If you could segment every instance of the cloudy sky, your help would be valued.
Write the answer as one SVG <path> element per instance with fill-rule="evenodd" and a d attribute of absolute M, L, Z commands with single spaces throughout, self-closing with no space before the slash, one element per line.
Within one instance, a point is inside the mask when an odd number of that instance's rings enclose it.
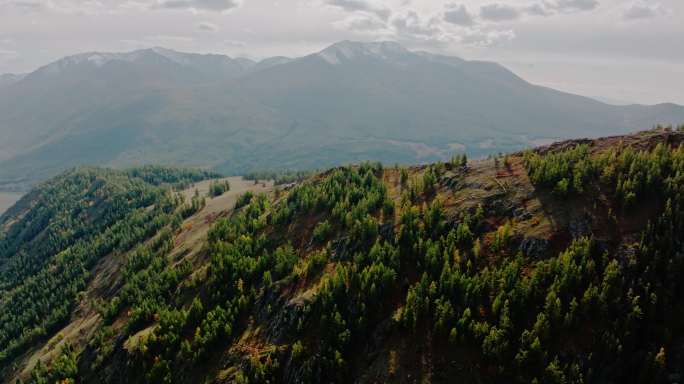
<path fill-rule="evenodd" d="M 258 59 L 273 55 L 296 56 L 317 51 L 339 40 L 395 40 L 411 48 L 461 56 L 468 59 L 486 59 L 502 63 L 529 81 L 559 89 L 615 101 L 653 103 L 669 101 L 684 104 L 684 0 L 676 0 L 306 0 L 0 0 L 0 73 L 27 72 L 66 55 L 88 51 L 124 51 L 153 46 L 162 46 L 183 51 L 221 53 Z"/>

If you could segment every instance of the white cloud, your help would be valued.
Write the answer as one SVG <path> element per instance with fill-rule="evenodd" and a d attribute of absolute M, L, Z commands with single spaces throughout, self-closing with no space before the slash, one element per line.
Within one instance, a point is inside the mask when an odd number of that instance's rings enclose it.
<path fill-rule="evenodd" d="M 16 43 L 13 38 L 7 37 L 0 37 L 0 45 L 15 45 Z"/>
<path fill-rule="evenodd" d="M 7 1 L 0 1 L 0 6 L 5 6 L 12 7 L 18 9 L 22 9 L 27 11 L 38 10 L 46 7 L 47 3 L 46 5 L 44 2 L 32 0 L 11 0 Z"/>
<path fill-rule="evenodd" d="M 595 9 L 599 6 L 598 0 L 554 0 L 556 1 L 544 2 L 544 3 L 547 8 L 562 12 L 587 11 Z"/>
<path fill-rule="evenodd" d="M 128 49 L 142 49 L 154 47 L 161 47 L 181 49 L 186 49 L 191 48 L 194 39 L 186 36 L 164 35 L 151 35 L 138 39 L 128 39 L 120 40 L 120 43 L 124 44 Z"/>
<path fill-rule="evenodd" d="M 425 18 L 413 10 L 408 10 L 401 14 L 396 15 L 391 19 L 391 24 L 399 38 L 410 40 L 437 41 L 444 41 L 449 40 L 449 35 L 440 27 L 440 21 L 436 18 Z"/>
<path fill-rule="evenodd" d="M 242 41 L 232 40 L 224 40 L 223 42 L 226 46 L 236 48 L 244 48 L 248 45 L 246 43 Z"/>
<path fill-rule="evenodd" d="M 516 35 L 514 31 L 509 29 L 505 30 L 486 30 L 474 29 L 468 31 L 461 37 L 460 42 L 465 45 L 477 47 L 490 47 L 514 39 Z"/>
<path fill-rule="evenodd" d="M 516 7 L 509 5 L 501 3 L 494 3 L 485 5 L 480 8 L 480 18 L 491 21 L 508 21 L 518 19 L 520 16 L 520 11 Z"/>
<path fill-rule="evenodd" d="M 119 4 L 116 2 L 106 6 L 99 1 L 95 0 L 76 1 L 72 0 L 47 0 L 43 1 L 35 0 L 10 0 L 4 1 L 0 0 L 0 9 L 5 8 L 9 8 L 24 13 L 28 13 L 35 14 L 48 11 L 53 13 L 64 14 L 93 14 L 102 13 L 108 10 L 117 8 Z"/>
<path fill-rule="evenodd" d="M 167 35 L 153 35 L 145 38 L 146 42 L 147 41 L 158 43 L 171 43 L 175 42 L 184 43 L 188 43 L 193 41 L 192 37 L 183 36 Z"/>
<path fill-rule="evenodd" d="M 164 0 L 155 5 L 157 8 L 174 9 L 186 9 L 200 11 L 206 11 L 225 12 L 241 6 L 242 4 L 242 0 Z"/>
<path fill-rule="evenodd" d="M 390 8 L 367 0 L 325 0 L 325 4 L 342 9 L 349 12 L 359 12 L 372 14 L 377 16 L 383 20 L 388 20 L 392 12 Z"/>
<path fill-rule="evenodd" d="M 198 24 L 198 29 L 202 31 L 209 32 L 215 32 L 219 29 L 218 28 L 216 25 L 209 22 L 202 22 Z"/>
<path fill-rule="evenodd" d="M 172 9 L 202 11 L 225 12 L 240 7 L 244 0 L 110 0 L 106 1 L 98 0 L 4 0 L 0 0 L 0 8 L 4 5 L 8 5 L 16 8 L 35 11 L 41 11 L 46 10 L 57 13 L 70 14 L 112 14 L 128 10 L 134 10 L 142 12 L 152 9 Z"/>
<path fill-rule="evenodd" d="M 0 49 L 0 56 L 6 57 L 13 58 L 18 56 L 18 52 L 11 50 Z"/>
<path fill-rule="evenodd" d="M 393 39 L 398 41 L 440 44 L 459 41 L 463 46 L 491 46 L 514 39 L 516 34 L 513 26 L 507 25 L 506 29 L 494 27 L 493 23 L 512 22 L 529 17 L 550 17 L 560 14 L 571 14 L 596 9 L 599 4 L 598 0 L 519 0 L 515 2 L 508 0 L 495 0 L 481 5 L 477 13 L 471 13 L 464 0 L 439 5 L 439 2 L 418 2 L 414 0 L 318 0 L 320 4 L 346 11 L 350 15 L 331 23 L 336 29 L 372 36 L 378 39 Z"/>
<path fill-rule="evenodd" d="M 365 33 L 366 32 L 377 34 L 387 35 L 389 32 L 388 24 L 373 15 L 353 15 L 332 24 L 336 27 L 343 30 L 345 30 Z"/>
<path fill-rule="evenodd" d="M 444 14 L 444 20 L 449 23 L 462 26 L 470 26 L 474 24 L 474 19 L 466 7 L 462 4 L 449 4 Z"/>
<path fill-rule="evenodd" d="M 494 27 L 485 22 L 511 21 L 521 18 L 524 14 L 547 15 L 551 12 L 544 8 L 538 8 L 533 5 L 515 7 L 502 2 L 492 3 L 482 6 L 478 15 L 473 15 L 463 3 L 448 3 L 442 9 L 434 8 L 432 12 L 419 12 L 411 6 L 411 2 L 404 1 L 390 11 L 379 4 L 366 0 L 325 0 L 325 4 L 345 10 L 352 15 L 333 23 L 336 28 L 351 32 L 369 35 L 377 39 L 388 39 L 404 42 L 433 45 L 442 45 L 456 42 L 463 46 L 478 47 L 488 47 L 504 43 L 516 37 L 515 31 L 509 28 L 503 29 Z M 376 13 L 377 9 L 386 9 L 390 17 L 386 21 Z"/>
<path fill-rule="evenodd" d="M 633 3 L 624 11 L 623 16 L 624 20 L 631 20 L 648 19 L 656 17 L 663 15 L 667 13 L 660 3 L 647 3 L 643 1 L 638 1 Z"/>
<path fill-rule="evenodd" d="M 551 12 L 543 5 L 539 3 L 535 3 L 524 7 L 522 8 L 522 12 L 530 15 L 537 16 L 547 16 L 551 15 Z"/>
<path fill-rule="evenodd" d="M 8 50 L 0 48 L 0 62 L 7 62 L 11 61 L 20 57 L 20 54 L 16 51 L 12 50 Z"/>
<path fill-rule="evenodd" d="M 507 20 L 511 20 L 516 18 L 522 14 L 526 14 L 532 16 L 552 16 L 559 13 L 574 13 L 595 10 L 600 4 L 598 0 L 542 0 L 539 2 L 535 2 L 520 6 L 515 6 L 501 3 L 497 3 L 495 7 L 491 5 L 484 6 L 480 9 L 490 11 L 493 16 L 492 20 L 501 21 L 501 19 Z M 499 16 L 499 20 L 494 19 Z"/>

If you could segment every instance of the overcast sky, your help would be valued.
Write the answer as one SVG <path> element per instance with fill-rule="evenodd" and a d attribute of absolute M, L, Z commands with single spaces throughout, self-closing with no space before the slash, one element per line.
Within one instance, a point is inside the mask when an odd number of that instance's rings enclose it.
<path fill-rule="evenodd" d="M 161 46 L 189 52 L 208 52 L 256 58 L 278 55 L 297 56 L 317 51 L 339 40 L 395 40 L 411 48 L 456 55 L 469 59 L 486 59 L 502 63 L 529 81 L 567 91 L 618 101 L 653 103 L 671 101 L 684 105 L 684 0 L 463 0 L 449 1 L 427 0 L 68 0 L 0 0 L 0 73 L 27 72 L 63 56 L 88 51 L 124 51 L 153 46 Z"/>

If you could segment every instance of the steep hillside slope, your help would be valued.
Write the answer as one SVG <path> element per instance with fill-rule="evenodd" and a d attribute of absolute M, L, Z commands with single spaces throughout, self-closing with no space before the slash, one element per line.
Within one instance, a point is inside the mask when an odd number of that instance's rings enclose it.
<path fill-rule="evenodd" d="M 175 209 L 186 215 L 199 208 L 195 198 L 191 206 L 182 204 L 182 199 L 172 196 L 162 185 L 181 186 L 217 175 L 198 171 L 187 171 L 157 167 L 149 167 L 124 171 L 114 171 L 92 168 L 73 170 L 39 187 L 20 200 L 0 217 L 0 343 L 0 359 L 3 365 L 20 355 L 41 338 L 57 329 L 68 319 L 78 294 L 85 289 L 90 277 L 90 271 L 102 257 L 126 250 L 144 241 L 170 222 Z"/>
<path fill-rule="evenodd" d="M 33 193 L 2 218 L 2 347 L 0 364 L 4 378 L 38 382 L 65 380 L 88 383 L 199 382 L 225 383 L 412 382 L 519 382 L 523 383 L 676 382 L 684 372 L 684 330 L 681 326 L 684 262 L 684 131 L 656 130 L 632 135 L 560 143 L 530 151 L 471 163 L 459 156 L 449 162 L 406 168 L 386 168 L 373 164 L 331 169 L 296 185 L 280 187 L 251 183 L 265 194 L 237 192 L 248 185 L 237 183 L 229 194 L 200 204 L 200 193 L 187 192 L 195 204 L 186 207 L 169 191 L 156 196 L 157 202 L 144 209 L 133 209 L 133 218 L 154 214 L 153 227 L 126 226 L 136 236 L 119 246 L 107 248 L 73 269 L 65 266 L 79 248 L 70 240 L 79 234 L 79 218 L 102 217 L 96 208 L 81 211 L 68 208 L 59 217 L 78 219 L 71 225 L 28 226 L 48 207 Z M 50 273 L 54 295 L 27 287 L 44 281 L 41 273 Z M 104 223 L 98 233 L 120 235 L 120 226 Z M 73 190 L 80 177 L 62 177 L 64 190 Z M 23 261 L 38 254 L 46 267 Z M 63 228 L 55 243 L 50 227 Z M 133 206 L 147 206 L 149 201 L 129 200 Z M 142 195 L 129 185 L 129 198 Z M 114 184 L 138 182 L 124 178 Z M 74 269 L 80 279 L 70 281 Z M 20 326 L 35 331 L 19 333 Z M 19 300 L 31 291 L 31 300 Z M 57 317 L 54 323 L 37 321 Z"/>
<path fill-rule="evenodd" d="M 447 159 L 453 151 L 464 151 L 473 156 L 516 150 L 544 140 L 631 132 L 654 123 L 678 124 L 684 121 L 684 107 L 673 105 L 643 106 L 611 106 L 597 101 L 532 85 L 497 64 L 409 51 L 395 43 L 340 42 L 312 55 L 294 59 L 274 58 L 257 63 L 215 55 L 194 55 L 156 48 L 121 54 L 89 53 L 68 57 L 44 67 L 0 89 L 0 186 L 28 185 L 80 164 L 95 164 L 119 167 L 151 163 L 191 166 L 210 166 L 230 174 L 274 168 L 321 168 L 366 160 L 387 162 L 427 162 Z"/>

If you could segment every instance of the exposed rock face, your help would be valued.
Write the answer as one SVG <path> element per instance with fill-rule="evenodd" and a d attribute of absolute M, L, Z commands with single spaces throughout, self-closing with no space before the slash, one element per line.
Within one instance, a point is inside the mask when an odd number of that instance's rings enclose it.
<path fill-rule="evenodd" d="M 542 257 L 548 252 L 550 243 L 547 239 L 531 238 L 524 238 L 520 244 L 519 249 L 524 255 L 537 259 Z"/>
<path fill-rule="evenodd" d="M 529 220 L 532 216 L 532 214 L 524 208 L 520 207 L 514 210 L 513 214 L 516 220 Z"/>
<path fill-rule="evenodd" d="M 513 216 L 514 211 L 516 207 L 514 206 L 513 202 L 508 199 L 506 192 L 502 192 L 489 196 L 484 199 L 482 204 L 484 209 L 488 212 L 493 212 L 500 216 L 509 217 Z"/>

